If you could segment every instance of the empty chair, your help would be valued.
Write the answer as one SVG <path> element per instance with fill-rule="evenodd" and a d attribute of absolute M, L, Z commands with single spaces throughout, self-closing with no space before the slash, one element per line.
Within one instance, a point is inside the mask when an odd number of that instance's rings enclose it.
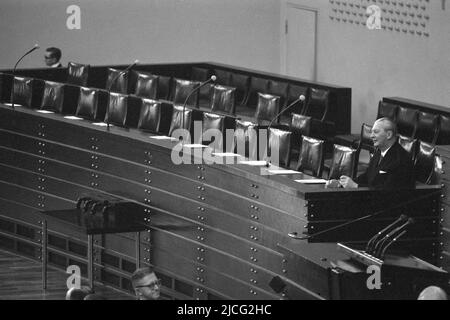
<path fill-rule="evenodd" d="M 410 154 L 411 158 L 411 160 L 415 160 L 416 153 L 418 140 L 413 138 L 407 137 L 400 135 L 398 137 L 398 143 Z"/>
<path fill-rule="evenodd" d="M 244 105 L 246 102 L 248 96 L 250 80 L 250 76 L 244 74 L 240 74 L 234 73 L 231 75 L 231 79 L 229 85 L 231 87 L 237 88 L 236 89 L 235 99 L 236 101 L 236 105 Z"/>
<path fill-rule="evenodd" d="M 269 90 L 269 80 L 263 78 L 255 77 L 251 77 L 250 83 L 249 94 L 246 104 L 246 105 L 251 107 L 253 108 L 258 105 L 259 98 L 259 94 L 267 94 Z"/>
<path fill-rule="evenodd" d="M 307 136 L 311 136 L 311 126 L 312 118 L 307 116 L 302 115 L 293 113 L 292 116 L 290 126 L 290 130 L 293 134 L 293 144 L 292 149 L 296 151 L 300 151 L 300 145 L 302 135 Z"/>
<path fill-rule="evenodd" d="M 129 72 L 122 72 L 122 70 L 120 70 L 112 68 L 108 68 L 108 74 L 106 83 L 106 87 L 105 89 L 109 90 L 112 92 L 127 94 L 128 92 L 128 82 Z"/>
<path fill-rule="evenodd" d="M 43 95 L 41 105 L 41 109 L 49 110 L 60 113 L 63 113 L 64 93 L 64 84 L 56 82 L 49 81 L 45 81 L 44 86 Z"/>
<path fill-rule="evenodd" d="M 415 137 L 416 130 L 417 126 L 417 120 L 418 114 L 417 110 L 411 109 L 407 107 L 401 107 L 401 105 L 398 109 L 397 116 L 397 120 L 396 120 L 398 132 L 401 135 L 409 137 Z"/>
<path fill-rule="evenodd" d="M 202 122 L 202 134 L 200 143 L 208 144 L 208 145 L 212 143 L 212 147 L 217 150 L 223 151 L 224 142 L 225 126 L 225 117 L 226 116 L 212 113 L 204 112 Z"/>
<path fill-rule="evenodd" d="M 303 113 L 304 115 L 312 117 L 314 119 L 325 121 L 329 110 L 329 97 L 330 93 L 329 90 L 320 89 L 316 89 L 312 88 L 310 91 L 310 95 L 308 101 L 305 106 Z"/>
<path fill-rule="evenodd" d="M 189 94 L 195 89 L 199 87 L 200 83 L 195 81 L 186 80 L 178 79 L 174 78 L 173 96 L 172 100 L 174 104 L 183 105 Z M 189 98 L 186 105 L 193 107 L 198 107 L 198 91 L 195 91 Z"/>
<path fill-rule="evenodd" d="M 77 107 L 76 112 L 76 116 L 86 119 L 94 121 L 95 120 L 100 120 L 104 115 L 106 110 L 106 106 L 108 102 L 108 95 L 106 91 L 91 88 L 83 87 L 79 87 L 79 95 Z"/>
<path fill-rule="evenodd" d="M 231 72 L 229 71 L 217 69 L 214 70 L 214 76 L 215 74 L 217 78 L 216 83 L 219 84 L 226 86 L 228 86 L 230 85 L 231 77 Z"/>
<path fill-rule="evenodd" d="M 154 100 L 143 98 L 141 100 L 140 117 L 139 115 L 138 129 L 155 133 L 160 133 L 162 108 L 162 103 Z"/>
<path fill-rule="evenodd" d="M 189 108 L 185 108 L 184 113 L 184 125 L 183 122 L 183 107 L 181 106 L 174 105 L 173 108 L 172 117 L 168 135 L 171 136 L 174 131 L 178 129 L 185 129 L 191 133 L 191 129 L 193 128 L 193 110 Z"/>
<path fill-rule="evenodd" d="M 213 90 L 211 101 L 211 111 L 228 113 L 233 115 L 235 112 L 235 94 L 236 90 L 235 88 L 227 87 L 219 85 L 214 85 Z"/>
<path fill-rule="evenodd" d="M 434 171 L 435 159 L 436 149 L 435 145 L 420 141 L 419 145 L 414 164 L 414 172 L 416 181 L 426 184 L 430 184 L 432 180 Z"/>
<path fill-rule="evenodd" d="M 81 86 L 87 86 L 88 84 L 88 78 L 90 67 L 90 65 L 86 64 L 82 64 L 73 62 L 69 62 L 68 64 L 68 68 L 67 83 L 70 84 Z"/>
<path fill-rule="evenodd" d="M 33 97 L 33 79 L 28 77 L 17 77 L 17 76 L 13 78 L 13 88 L 10 98 L 12 103 L 13 101 L 15 105 L 21 105 L 30 108 L 32 107 Z"/>
<path fill-rule="evenodd" d="M 272 164 L 283 167 L 287 168 L 290 166 L 291 156 L 291 148 L 292 132 L 284 130 L 273 128 L 269 128 L 268 138 L 269 138 L 267 154 L 270 158 Z"/>
<path fill-rule="evenodd" d="M 256 110 L 255 114 L 255 118 L 258 123 L 260 123 L 263 121 L 272 121 L 279 112 L 279 106 L 280 97 L 268 94 L 258 93 L 258 101 Z"/>
<path fill-rule="evenodd" d="M 440 115 L 439 123 L 439 127 L 438 138 L 436 144 L 439 145 L 449 145 L 450 143 L 450 116 Z"/>
<path fill-rule="evenodd" d="M 269 83 L 268 89 L 268 93 L 280 97 L 280 110 L 282 110 L 286 107 L 288 91 L 288 83 L 286 82 L 271 80 Z"/>
<path fill-rule="evenodd" d="M 209 83 L 200 88 L 199 93 L 199 105 L 202 107 L 209 107 L 211 100 L 211 96 L 212 88 L 214 85 L 210 83 Z M 196 67 L 192 67 L 191 72 L 191 80 L 201 82 L 207 81 L 210 78 L 211 74 L 210 70 L 205 68 Z"/>
<path fill-rule="evenodd" d="M 135 80 L 134 90 L 133 91 L 136 96 L 142 97 L 150 99 L 156 99 L 157 97 L 159 77 L 150 73 L 139 71 L 133 71 L 133 73 Z"/>
<path fill-rule="evenodd" d="M 379 104 L 378 108 L 377 119 L 385 117 L 389 118 L 395 122 L 397 118 L 397 116 L 398 106 L 394 104 L 386 102 L 380 101 Z"/>
<path fill-rule="evenodd" d="M 316 177 L 322 177 L 322 175 L 324 164 L 324 140 L 312 138 L 313 137 L 302 136 L 301 148 L 298 162 L 296 170 L 306 173 Z"/>
<path fill-rule="evenodd" d="M 253 160 L 258 160 L 258 141 L 257 124 L 252 122 L 237 119 L 236 122 L 236 128 L 235 128 L 231 151 Z"/>
<path fill-rule="evenodd" d="M 301 95 L 305 96 L 306 100 L 302 102 L 303 101 L 299 101 L 290 109 L 292 113 L 300 114 L 302 113 L 308 98 L 308 87 L 297 85 L 290 84 L 288 89 L 288 93 L 286 105 L 289 105 L 295 101 L 298 100 Z"/>
<path fill-rule="evenodd" d="M 127 122 L 128 102 L 128 96 L 123 94 L 117 93 L 110 93 L 109 97 L 108 106 L 104 122 L 114 124 L 120 126 L 126 126 Z"/>
<path fill-rule="evenodd" d="M 331 162 L 329 172 L 328 179 L 339 179 L 341 175 L 345 175 L 355 180 L 356 175 L 357 163 L 357 150 L 352 148 L 336 144 L 334 144 Z"/>
<path fill-rule="evenodd" d="M 202 82 L 208 80 L 208 79 L 210 76 L 210 70 L 205 68 L 197 67 L 192 67 L 191 72 L 191 80 L 196 81 Z"/>
<path fill-rule="evenodd" d="M 426 112 L 419 112 L 418 115 L 417 127 L 415 137 L 419 140 L 433 144 L 435 144 L 437 140 L 438 136 L 438 125 L 439 115 Z"/>

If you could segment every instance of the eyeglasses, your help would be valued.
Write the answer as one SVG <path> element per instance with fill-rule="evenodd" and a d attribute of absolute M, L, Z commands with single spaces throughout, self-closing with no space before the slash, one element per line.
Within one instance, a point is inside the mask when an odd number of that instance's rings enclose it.
<path fill-rule="evenodd" d="M 142 288 L 147 287 L 151 289 L 154 289 L 156 287 L 161 287 L 161 279 L 160 281 L 159 279 L 149 284 L 145 285 L 135 286 L 135 288 Z"/>

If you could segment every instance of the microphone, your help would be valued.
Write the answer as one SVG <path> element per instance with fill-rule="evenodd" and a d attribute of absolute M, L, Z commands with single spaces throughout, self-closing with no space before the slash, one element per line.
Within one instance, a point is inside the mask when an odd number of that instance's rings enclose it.
<path fill-rule="evenodd" d="M 292 107 L 301 101 L 303 103 L 305 100 L 306 99 L 304 95 L 300 95 L 299 98 L 294 101 L 280 112 L 271 120 L 267 129 L 268 135 L 268 137 L 269 139 L 270 129 L 272 125 L 279 116 Z M 270 167 L 270 157 L 267 157 L 266 160 L 266 167 Z"/>
<path fill-rule="evenodd" d="M 112 80 L 109 85 L 108 92 L 108 96 L 109 94 L 110 96 L 112 86 L 117 79 L 123 74 L 135 66 L 139 63 L 139 60 L 135 60 L 133 63 L 123 70 L 118 73 Z M 106 111 L 106 115 L 108 116 L 107 121 L 107 130 L 109 130 L 109 125 L 110 127 L 109 120 L 109 100 L 108 102 L 108 103 Z M 108 99 L 109 99 L 109 95 L 108 97 Z"/>
<path fill-rule="evenodd" d="M 16 69 L 18 65 L 23 58 L 31 53 L 36 50 L 40 48 L 41 47 L 37 44 L 36 44 L 22 56 L 20 58 L 16 63 L 13 68 L 12 81 L 13 81 L 11 91 L 12 89 L 11 96 L 11 106 L 13 110 L 14 108 L 14 81 Z"/>
<path fill-rule="evenodd" d="M 390 239 L 396 237 L 397 239 L 399 235 L 411 224 L 415 223 L 415 221 L 413 218 L 409 218 L 405 223 L 392 231 L 383 238 L 375 245 L 374 250 L 374 256 L 376 257 L 380 257 L 381 253 L 387 249 L 387 247 L 391 245 L 393 240 Z M 387 243 L 386 247 L 384 247 L 386 242 Z"/>
<path fill-rule="evenodd" d="M 367 254 L 372 254 L 373 249 L 376 242 L 390 232 L 395 228 L 401 223 L 405 222 L 408 218 L 406 215 L 402 214 L 398 219 L 391 224 L 390 224 L 372 237 L 367 244 L 366 249 Z"/>
<path fill-rule="evenodd" d="M 286 283 L 278 276 L 274 276 L 269 283 L 269 285 L 273 291 L 279 294 L 281 293 L 283 297 L 289 299 L 285 291 L 286 287 Z"/>
<path fill-rule="evenodd" d="M 197 87 L 192 90 L 191 91 L 187 96 L 183 104 L 182 124 L 182 126 L 183 130 L 184 129 L 185 123 L 185 110 L 187 103 L 189 99 L 192 95 L 194 93 L 201 88 L 207 84 L 211 82 L 215 82 L 217 79 L 218 78 L 214 75 L 212 75 L 209 79 L 203 82 Z"/>

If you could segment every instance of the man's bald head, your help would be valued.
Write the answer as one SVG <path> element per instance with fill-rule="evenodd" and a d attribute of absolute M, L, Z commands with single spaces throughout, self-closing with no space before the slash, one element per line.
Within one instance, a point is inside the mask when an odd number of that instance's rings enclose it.
<path fill-rule="evenodd" d="M 418 300 L 449 300 L 445 291 L 439 287 L 435 286 L 430 286 L 426 288 L 419 294 Z"/>
<path fill-rule="evenodd" d="M 392 136 L 395 138 L 397 134 L 397 126 L 395 122 L 391 119 L 387 117 L 382 117 L 384 118 L 380 118 L 375 121 L 374 125 L 374 127 L 376 123 L 380 123 L 380 124 L 385 131 L 390 131 L 392 132 Z"/>
<path fill-rule="evenodd" d="M 396 140 L 397 128 L 395 122 L 388 118 L 381 118 L 376 120 L 372 128 L 371 135 L 371 139 L 373 140 L 374 146 L 378 148 L 382 151 L 386 150 L 394 144 Z"/>

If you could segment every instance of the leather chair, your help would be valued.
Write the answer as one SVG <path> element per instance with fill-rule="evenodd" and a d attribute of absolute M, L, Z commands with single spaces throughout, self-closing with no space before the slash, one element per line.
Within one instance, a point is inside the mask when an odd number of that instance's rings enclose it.
<path fill-rule="evenodd" d="M 225 116 L 213 113 L 203 112 L 202 129 L 202 134 L 200 143 L 209 144 L 213 143 L 214 148 L 220 152 L 224 151 L 224 146 L 225 124 Z M 216 130 L 220 133 L 220 137 L 218 141 L 214 141 L 209 139 L 210 137 L 205 136 L 205 133 L 209 130 Z M 212 134 L 211 132 L 208 133 Z"/>
<path fill-rule="evenodd" d="M 371 134 L 372 126 L 363 123 L 361 127 L 361 130 L 359 140 L 357 144 L 357 170 L 362 169 L 368 166 L 370 159 L 373 155 L 375 151 L 375 148 L 373 144 L 373 140 L 371 138 Z M 367 160 L 365 161 L 360 161 L 362 160 L 361 153 L 362 150 L 366 150 L 368 153 L 368 158 L 363 160 Z"/>
<path fill-rule="evenodd" d="M 191 70 L 191 80 L 194 81 L 202 82 L 207 80 L 210 76 L 210 70 L 205 68 L 196 67 L 192 67 Z"/>
<path fill-rule="evenodd" d="M 162 103 L 154 100 L 143 98 L 141 100 L 141 104 L 139 120 L 137 128 L 144 131 L 148 131 L 154 133 L 161 133 L 160 130 L 162 114 Z"/>
<path fill-rule="evenodd" d="M 258 128 L 257 124 L 252 122 L 240 120 L 236 120 L 236 125 L 233 138 L 232 147 L 231 151 L 239 154 L 247 158 L 254 160 L 258 160 Z"/>
<path fill-rule="evenodd" d="M 214 84 L 209 83 L 201 88 L 200 87 L 199 94 L 199 103 L 200 107 L 209 107 L 211 100 L 212 88 Z M 191 80 L 194 81 L 202 82 L 207 81 L 211 74 L 209 69 L 197 67 L 192 67 L 191 72 Z"/>
<path fill-rule="evenodd" d="M 286 107 L 288 92 L 288 85 L 290 85 L 286 82 L 277 81 L 271 80 L 269 83 L 268 89 L 268 93 L 280 97 L 280 110 L 282 110 Z"/>
<path fill-rule="evenodd" d="M 106 113 L 104 122 L 108 122 L 115 125 L 120 126 L 127 126 L 128 100 L 128 96 L 123 94 L 117 93 L 110 93 L 109 97 L 107 114 Z"/>
<path fill-rule="evenodd" d="M 33 85 L 34 79 L 27 77 L 19 77 L 15 76 L 13 80 L 13 86 L 14 90 L 11 93 L 10 99 L 13 100 L 15 105 L 21 105 L 25 107 L 31 108 L 33 103 Z M 14 99 L 13 97 L 14 94 Z"/>
<path fill-rule="evenodd" d="M 271 127 L 268 134 L 269 138 L 268 149 L 268 156 L 270 156 L 271 162 L 276 165 L 282 167 L 289 168 L 291 159 L 291 148 L 292 132 Z M 274 163 L 274 161 L 277 157 L 273 154 L 278 150 L 278 163 Z"/>
<path fill-rule="evenodd" d="M 59 113 L 63 113 L 64 99 L 64 84 L 56 82 L 48 81 L 44 81 L 44 87 L 43 96 L 40 109 L 43 109 L 53 111 Z"/>
<path fill-rule="evenodd" d="M 174 86 L 173 98 L 172 100 L 175 105 L 184 105 L 185 100 L 188 96 L 194 89 L 199 87 L 200 83 L 195 81 L 186 80 L 174 78 L 173 80 Z M 187 102 L 187 106 L 196 107 L 198 106 L 198 90 L 191 95 L 191 96 Z"/>
<path fill-rule="evenodd" d="M 88 79 L 90 67 L 90 65 L 86 64 L 82 64 L 73 62 L 69 62 L 68 65 L 68 74 L 66 82 L 70 84 L 81 86 L 87 86 L 88 84 Z"/>
<path fill-rule="evenodd" d="M 132 71 L 135 82 L 133 93 L 137 96 L 150 99 L 157 99 L 158 87 L 159 77 L 150 73 L 140 71 L 136 71 Z"/>
<path fill-rule="evenodd" d="M 438 138 L 436 144 L 439 145 L 449 145 L 450 143 L 450 116 L 442 115 L 440 115 L 439 124 L 439 129 Z"/>
<path fill-rule="evenodd" d="M 246 105 L 253 108 L 258 105 L 259 99 L 259 95 L 260 93 L 265 94 L 267 94 L 269 90 L 269 80 L 263 78 L 255 77 L 251 77 L 251 83 L 250 85 L 249 94 Z"/>
<path fill-rule="evenodd" d="M 303 136 L 311 136 L 311 127 L 312 119 L 313 118 L 302 115 L 293 113 L 292 116 L 290 126 L 290 130 L 293 134 L 293 145 L 292 147 L 293 151 L 298 152 L 300 151 L 301 144 L 300 144 L 302 135 Z"/>
<path fill-rule="evenodd" d="M 79 95 L 77 107 L 75 115 L 79 117 L 93 121 L 103 119 L 105 116 L 106 107 L 108 103 L 108 99 L 109 97 L 107 91 L 97 89 L 84 87 L 79 87 Z"/>
<path fill-rule="evenodd" d="M 438 130 L 438 125 L 439 115 L 426 112 L 419 112 L 418 115 L 417 129 L 416 132 L 415 137 L 419 140 L 433 144 L 435 144 L 437 140 L 439 131 Z"/>
<path fill-rule="evenodd" d="M 436 149 L 435 145 L 420 141 L 419 146 L 415 160 L 414 165 L 414 172 L 416 181 L 426 184 L 430 184 L 432 180 L 434 171 L 435 161 Z"/>
<path fill-rule="evenodd" d="M 231 77 L 231 72 L 229 71 L 217 69 L 214 70 L 214 76 L 215 74 L 217 78 L 216 83 L 221 85 L 228 86 L 230 85 Z"/>
<path fill-rule="evenodd" d="M 322 175 L 324 164 L 324 140 L 312 138 L 313 137 L 302 136 L 301 149 L 297 166 L 296 170 L 309 174 L 316 177 L 322 177 Z"/>
<path fill-rule="evenodd" d="M 401 135 L 413 138 L 415 137 L 417 125 L 418 111 L 410 108 L 406 107 L 399 106 L 397 114 L 397 120 L 396 120 L 398 132 Z"/>
<path fill-rule="evenodd" d="M 286 105 L 289 105 L 300 97 L 300 95 L 304 95 L 306 99 L 303 103 L 301 101 L 297 102 L 295 106 L 293 106 L 290 110 L 292 113 L 301 114 L 307 102 L 308 98 L 308 87 L 297 85 L 290 84 L 288 89 L 288 93 Z"/>
<path fill-rule="evenodd" d="M 157 100 L 169 100 L 169 95 L 170 95 L 172 79 L 170 76 L 166 76 L 158 75 L 159 78 L 158 81 Z"/>
<path fill-rule="evenodd" d="M 357 164 L 357 150 L 355 149 L 340 145 L 334 144 L 333 150 L 332 159 L 329 170 L 328 179 L 339 179 L 343 175 L 350 176 L 353 180 L 356 176 Z"/>
<path fill-rule="evenodd" d="M 121 70 L 120 70 L 112 68 L 108 68 L 108 73 L 105 90 L 109 90 L 109 88 L 111 92 L 126 94 L 128 93 L 128 83 L 129 73 L 128 71 L 123 73 L 117 78 L 116 78 L 119 73 L 123 71 Z M 114 83 L 111 82 L 114 81 Z"/>
<path fill-rule="evenodd" d="M 324 121 L 326 120 L 329 109 L 329 98 L 330 92 L 327 90 L 311 88 L 310 92 L 310 96 L 308 100 L 302 113 L 303 114 L 317 120 Z"/>
<path fill-rule="evenodd" d="M 217 112 L 221 112 L 231 114 L 235 114 L 235 94 L 236 90 L 235 88 L 227 87 L 219 85 L 215 85 L 213 88 L 213 92 L 211 100 L 211 106 L 210 104 L 211 111 Z"/>
<path fill-rule="evenodd" d="M 379 104 L 378 108 L 377 119 L 385 117 L 389 118 L 395 122 L 397 118 L 397 116 L 398 106 L 394 104 L 386 102 L 380 101 Z"/>
<path fill-rule="evenodd" d="M 399 135 L 398 138 L 398 143 L 410 154 L 412 162 L 413 161 L 415 160 L 418 140 L 416 139 L 411 138 Z"/>
<path fill-rule="evenodd" d="M 255 115 L 255 119 L 260 125 L 262 121 L 268 121 L 268 122 L 272 121 L 279 112 L 280 104 L 279 105 L 280 97 L 268 94 L 258 93 L 258 101 L 256 110 Z"/>
<path fill-rule="evenodd" d="M 250 76 L 244 74 L 240 74 L 234 73 L 231 75 L 231 79 L 229 85 L 231 87 L 237 88 L 236 89 L 236 95 L 235 99 L 236 101 L 236 105 L 244 105 L 246 102 L 248 96 L 250 80 Z"/>
<path fill-rule="evenodd" d="M 172 137 L 172 133 L 177 129 L 185 129 L 192 133 L 193 125 L 194 118 L 193 115 L 193 110 L 189 108 L 185 108 L 184 117 L 184 128 L 183 125 L 183 107 L 181 106 L 174 105 L 173 108 L 172 117 L 168 135 Z M 191 135 L 191 141 L 192 139 L 192 134 Z"/>

